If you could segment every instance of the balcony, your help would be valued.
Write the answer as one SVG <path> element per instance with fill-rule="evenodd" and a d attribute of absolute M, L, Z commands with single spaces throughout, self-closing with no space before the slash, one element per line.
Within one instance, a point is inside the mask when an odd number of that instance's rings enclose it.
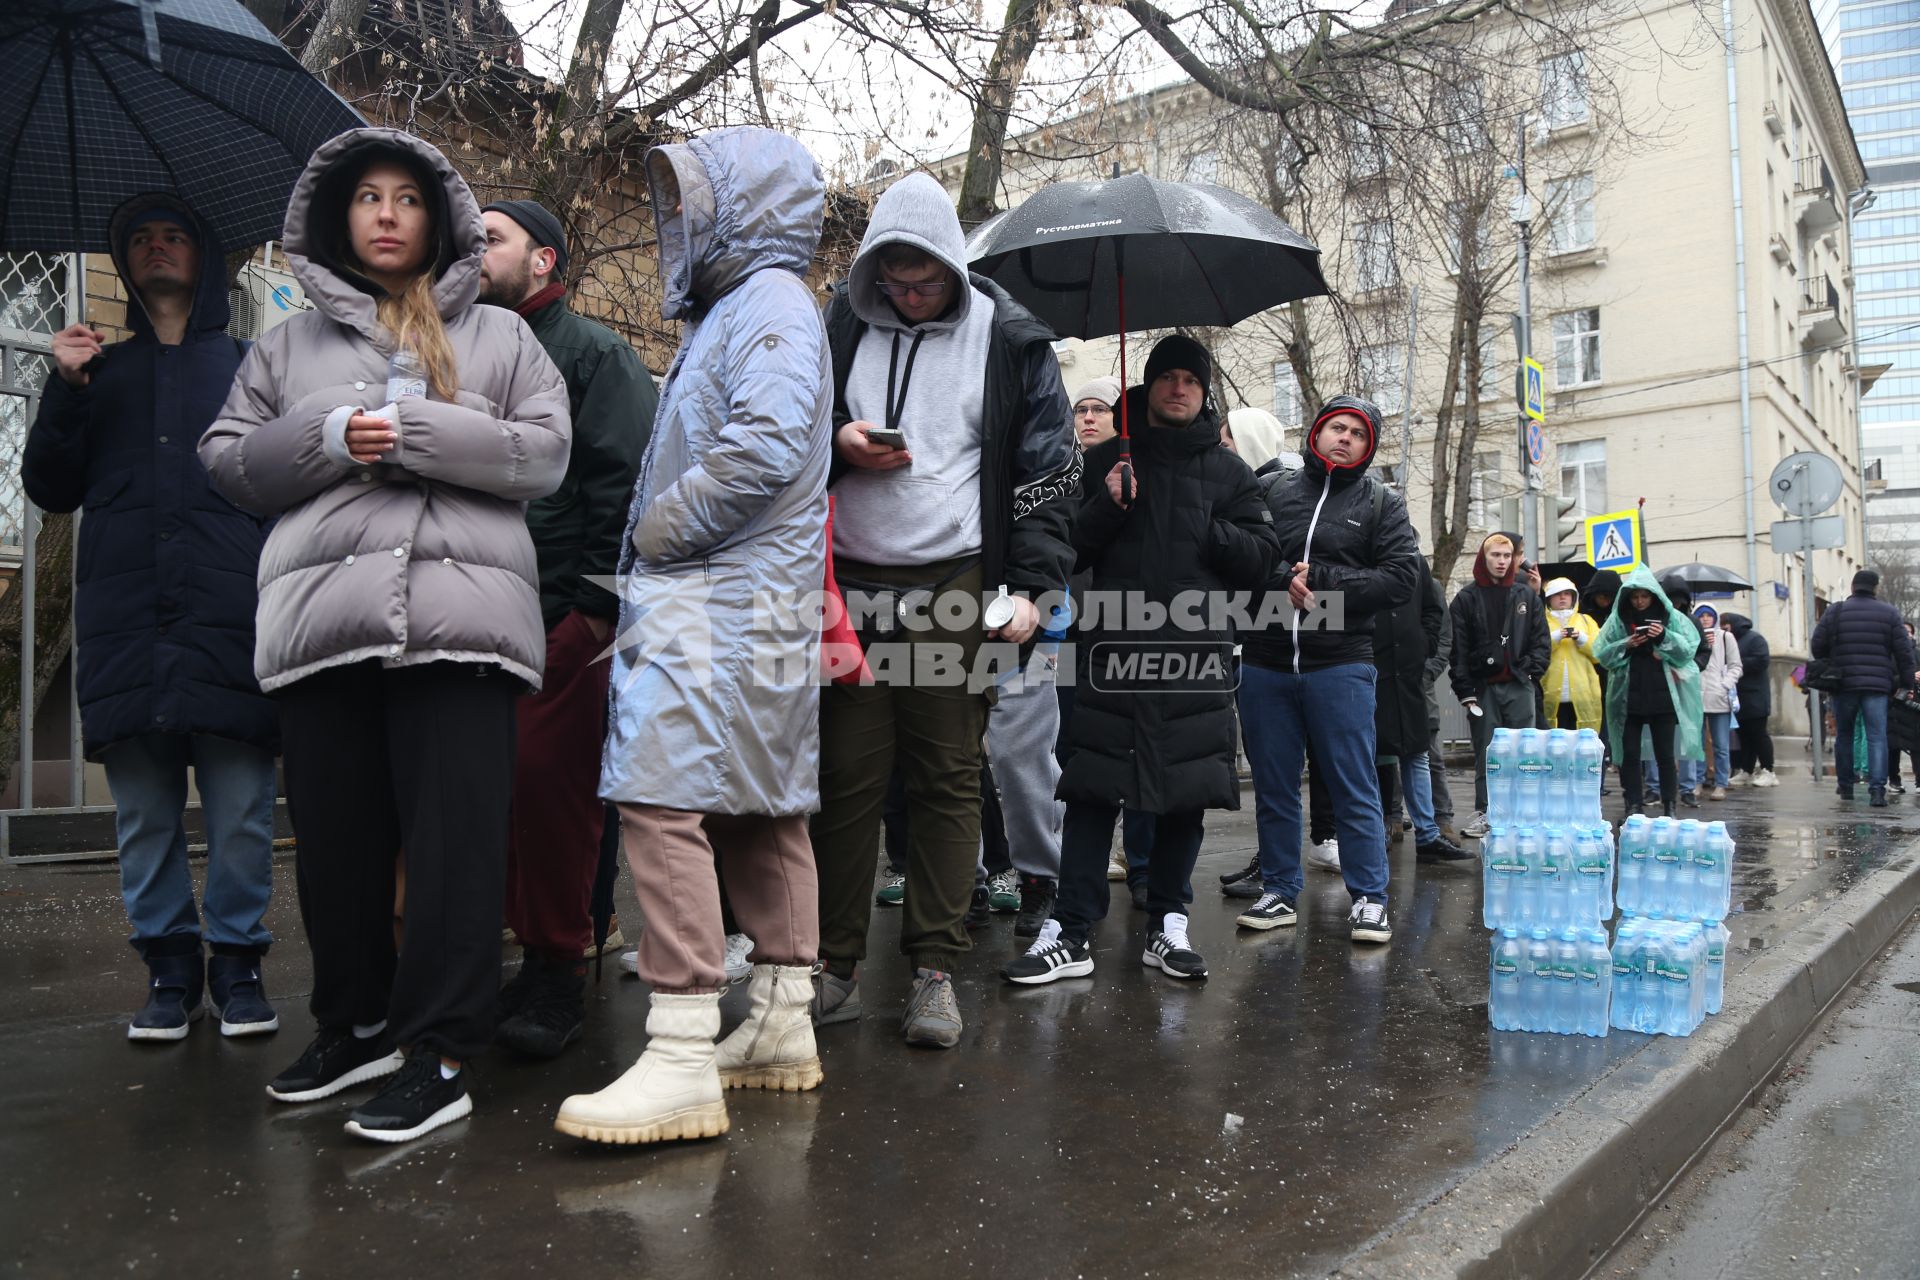
<path fill-rule="evenodd" d="M 1763 103 L 1762 110 L 1762 118 L 1765 125 L 1771 135 L 1777 138 L 1783 135 L 1785 131 L 1785 123 L 1775 103 L 1769 100 Z"/>
<path fill-rule="evenodd" d="M 1838 342 L 1847 335 L 1840 307 L 1840 292 L 1828 276 L 1814 275 L 1803 278 L 1800 282 L 1799 318 L 1801 340 L 1804 347 L 1826 347 Z"/>
<path fill-rule="evenodd" d="M 1831 174 L 1823 158 L 1811 153 L 1797 159 L 1794 164 L 1795 184 L 1795 217 L 1810 234 L 1819 234 L 1843 222 L 1839 196 Z"/>

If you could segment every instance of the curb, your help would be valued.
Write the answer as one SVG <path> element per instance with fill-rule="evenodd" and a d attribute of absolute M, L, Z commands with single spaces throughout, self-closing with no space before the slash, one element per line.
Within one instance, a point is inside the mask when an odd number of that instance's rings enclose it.
<path fill-rule="evenodd" d="M 1762 954 L 1742 971 L 1721 1012 L 1684 1040 L 1657 1039 L 1645 1050 L 1621 1062 L 1561 1111 L 1433 1202 L 1418 1207 L 1345 1259 L 1331 1274 L 1353 1280 L 1409 1280 L 1445 1276 L 1474 1280 L 1583 1276 L 1601 1260 L 1723 1127 L 1780 1068 L 1791 1049 L 1920 906 L 1920 844 L 1914 844 L 1846 893 L 1812 926 L 1785 946 Z"/>

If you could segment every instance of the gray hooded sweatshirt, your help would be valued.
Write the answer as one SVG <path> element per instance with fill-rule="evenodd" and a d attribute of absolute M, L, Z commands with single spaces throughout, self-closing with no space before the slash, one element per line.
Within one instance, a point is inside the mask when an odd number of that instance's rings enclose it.
<path fill-rule="evenodd" d="M 964 240 L 954 207 L 942 186 L 928 174 L 913 174 L 895 183 L 879 199 L 849 275 L 848 301 L 866 325 L 845 386 L 844 401 L 853 418 L 886 425 L 890 382 L 900 427 L 913 458 L 911 465 L 887 471 L 851 470 L 835 483 L 834 550 L 836 557 L 878 565 L 917 565 L 979 553 L 982 547 L 980 481 L 986 365 L 994 321 L 994 302 L 969 283 Z M 879 248 L 899 242 L 932 254 L 953 272 L 961 287 L 955 303 L 934 320 L 909 326 L 879 289 Z"/>

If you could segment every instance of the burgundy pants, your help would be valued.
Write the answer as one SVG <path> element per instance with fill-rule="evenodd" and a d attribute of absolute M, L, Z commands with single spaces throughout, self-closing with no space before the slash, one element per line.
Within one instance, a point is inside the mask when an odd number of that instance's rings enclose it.
<path fill-rule="evenodd" d="M 518 702 L 519 751 L 512 797 L 505 918 L 524 947 L 578 959 L 592 943 L 591 900 L 607 814 L 598 792 L 611 666 L 582 613 L 570 612 L 549 632 L 543 689 Z"/>
<path fill-rule="evenodd" d="M 656 991 L 667 993 L 712 992 L 725 987 L 724 953 L 726 930 L 722 917 L 721 884 L 740 927 L 755 943 L 751 958 L 756 964 L 811 965 L 817 960 L 819 929 L 817 880 L 806 816 L 704 815 L 648 805 L 620 803 L 621 834 L 645 923 L 638 947 L 638 973 Z"/>

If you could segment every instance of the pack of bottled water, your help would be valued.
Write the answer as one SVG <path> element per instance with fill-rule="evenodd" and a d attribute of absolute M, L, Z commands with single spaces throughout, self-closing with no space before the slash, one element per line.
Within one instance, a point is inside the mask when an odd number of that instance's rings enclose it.
<path fill-rule="evenodd" d="M 1495 728 L 1486 757 L 1485 773 L 1488 793 L 1488 821 L 1492 825 L 1572 828 L 1602 824 L 1601 799 L 1605 749 L 1597 733 L 1587 728 L 1580 731 Z"/>
<path fill-rule="evenodd" d="M 1614 915 L 1615 843 L 1611 827 L 1602 822 L 1569 826 L 1492 826 L 1482 845 L 1483 923 L 1489 928 L 1545 926 L 1550 929 L 1604 924 Z"/>
<path fill-rule="evenodd" d="M 1624 914 L 1713 923 L 1724 919 L 1730 907 L 1732 862 L 1735 847 L 1724 822 L 1702 823 L 1694 819 L 1648 818 L 1635 814 L 1622 825 L 1618 845 L 1617 903 Z"/>
<path fill-rule="evenodd" d="M 1707 1014 L 1719 1010 L 1724 972 L 1725 927 L 1651 916 L 1627 916 L 1618 927 L 1612 951 L 1612 991 L 1611 1026 L 1647 1034 L 1689 1036 Z M 1718 932 L 1718 960 L 1714 958 L 1715 944 L 1709 930 Z"/>
<path fill-rule="evenodd" d="M 1489 1014 L 1494 1029 L 1606 1037 L 1614 970 L 1605 930 L 1594 926 L 1569 927 L 1554 932 L 1540 925 L 1524 930 L 1510 924 L 1498 930 L 1493 939 L 1490 972 Z"/>

